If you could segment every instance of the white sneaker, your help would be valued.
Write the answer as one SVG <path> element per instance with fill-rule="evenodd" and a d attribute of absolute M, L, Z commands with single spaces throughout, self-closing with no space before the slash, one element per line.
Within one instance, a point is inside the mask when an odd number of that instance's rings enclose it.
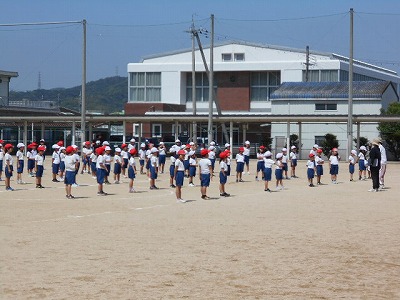
<path fill-rule="evenodd" d="M 189 184 L 190 187 L 194 187 L 196 185 L 192 183 L 189 183 Z"/>
<path fill-rule="evenodd" d="M 114 184 L 119 184 L 120 182 L 116 180 L 115 182 L 114 180 Z"/>
<path fill-rule="evenodd" d="M 133 188 L 129 190 L 129 193 L 135 193 L 135 190 Z"/>
<path fill-rule="evenodd" d="M 250 172 L 247 172 L 248 175 L 250 175 Z"/>
<path fill-rule="evenodd" d="M 368 192 L 378 192 L 378 189 L 369 189 Z"/>
<path fill-rule="evenodd" d="M 186 203 L 186 200 L 181 199 L 177 199 L 177 202 L 180 203 Z"/>
<path fill-rule="evenodd" d="M 71 187 L 78 187 L 79 185 L 75 183 L 71 185 L 73 186 Z"/>
<path fill-rule="evenodd" d="M 97 179 L 97 177 L 96 176 L 92 176 L 93 179 Z"/>

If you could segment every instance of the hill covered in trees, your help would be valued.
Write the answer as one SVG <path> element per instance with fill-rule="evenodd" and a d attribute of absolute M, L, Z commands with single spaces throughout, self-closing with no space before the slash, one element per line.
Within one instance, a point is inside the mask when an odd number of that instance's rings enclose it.
<path fill-rule="evenodd" d="M 128 81 L 127 77 L 114 76 L 86 83 L 86 109 L 92 111 L 101 112 L 107 114 L 122 111 L 128 98 Z M 54 101 L 60 106 L 75 110 L 80 112 L 81 92 L 81 86 L 78 86 L 70 88 L 56 88 L 47 90 L 43 89 L 22 92 L 10 91 L 10 101 L 13 101 L 25 99 L 36 101 L 44 100 L 45 101 Z"/>

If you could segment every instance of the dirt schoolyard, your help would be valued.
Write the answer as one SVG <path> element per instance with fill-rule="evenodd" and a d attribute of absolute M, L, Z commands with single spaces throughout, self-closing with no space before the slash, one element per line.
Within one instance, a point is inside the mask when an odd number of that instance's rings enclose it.
<path fill-rule="evenodd" d="M 386 189 L 377 193 L 367 192 L 372 186 L 371 180 L 350 182 L 346 163 L 340 163 L 339 184 L 331 184 L 326 166 L 322 185 L 312 188 L 307 186 L 305 161 L 300 161 L 297 171 L 298 179 L 284 180 L 285 190 L 264 193 L 264 183 L 255 181 L 254 174 L 256 162 L 251 160 L 251 175 L 243 175 L 244 183 L 235 183 L 235 176 L 230 176 L 225 189 L 232 197 L 219 197 L 219 179 L 215 176 L 208 193 L 212 200 L 200 199 L 200 186 L 189 187 L 187 178 L 182 193 L 187 203 L 177 203 L 174 189 L 169 188 L 169 174 L 161 174 L 157 183 L 159 190 L 149 190 L 149 183 L 145 175 L 138 175 L 135 183 L 136 193 L 129 195 L 127 179 L 121 184 L 105 185 L 106 197 L 98 197 L 95 180 L 89 174 L 77 175 L 79 187 L 73 188 L 74 199 L 66 199 L 63 183 L 51 183 L 51 168 L 47 159 L 43 181 L 44 189 L 35 189 L 34 179 L 24 174 L 25 185 L 17 185 L 15 175 L 11 181 L 15 191 L 5 192 L 4 181 L 0 182 L 0 299 L 301 299 L 400 299 L 400 163 L 389 163 L 386 178 Z"/>

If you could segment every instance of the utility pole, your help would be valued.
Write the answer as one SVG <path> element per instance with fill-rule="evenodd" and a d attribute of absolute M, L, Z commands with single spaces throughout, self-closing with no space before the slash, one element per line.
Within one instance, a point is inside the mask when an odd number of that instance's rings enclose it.
<path fill-rule="evenodd" d="M 41 78 L 41 72 L 39 72 L 38 75 L 38 90 L 41 90 L 42 89 Z"/>
<path fill-rule="evenodd" d="M 309 58 L 309 46 L 306 46 L 306 69 L 305 78 L 307 83 L 309 80 L 309 65 L 310 67 Z"/>
<path fill-rule="evenodd" d="M 353 139 L 353 8 L 351 8 L 350 11 L 350 44 L 349 67 L 349 87 L 348 92 L 349 96 L 348 101 L 348 112 L 347 133 L 348 136 L 347 141 L 347 154 L 348 152 L 349 154 L 352 149 Z"/>
<path fill-rule="evenodd" d="M 85 124 L 86 120 L 86 22 L 85 18 L 82 22 L 83 28 L 83 37 L 82 58 L 82 79 L 81 100 L 81 143 L 80 148 L 82 148 L 83 144 L 86 140 L 86 128 Z"/>

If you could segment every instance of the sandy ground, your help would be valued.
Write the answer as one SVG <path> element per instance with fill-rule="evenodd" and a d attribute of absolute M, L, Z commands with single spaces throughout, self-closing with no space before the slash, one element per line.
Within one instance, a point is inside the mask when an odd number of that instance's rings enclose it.
<path fill-rule="evenodd" d="M 265 299 L 400 299 L 400 199 L 399 194 L 400 164 L 389 164 L 386 180 L 387 189 L 378 193 L 369 193 L 370 181 L 349 182 L 346 164 L 340 166 L 339 185 L 328 184 L 313 188 L 307 186 L 304 162 L 300 162 L 297 173 L 301 178 L 284 181 L 286 190 L 269 193 L 264 192 L 263 183 L 254 181 L 255 160 L 251 165 L 253 174 L 244 176 L 245 183 L 234 183 L 234 176 L 230 177 L 226 189 L 232 196 L 228 198 L 219 197 L 217 177 L 208 191 L 213 200 L 201 200 L 199 187 L 188 187 L 186 178 L 182 198 L 192 201 L 185 204 L 177 203 L 166 174 L 159 176 L 158 185 L 161 189 L 150 191 L 145 175 L 139 175 L 135 183 L 137 193 L 129 195 L 127 184 L 105 186 L 108 197 L 97 197 L 95 181 L 87 174 L 77 176 L 81 186 L 73 189 L 74 200 L 66 200 L 63 183 L 50 183 L 50 167 L 45 168 L 44 190 L 35 189 L 34 179 L 24 174 L 27 185 L 18 185 L 13 181 L 14 192 L 5 192 L 4 182 L 0 182 L 0 299 Z M 323 182 L 331 182 L 326 174 Z"/>

